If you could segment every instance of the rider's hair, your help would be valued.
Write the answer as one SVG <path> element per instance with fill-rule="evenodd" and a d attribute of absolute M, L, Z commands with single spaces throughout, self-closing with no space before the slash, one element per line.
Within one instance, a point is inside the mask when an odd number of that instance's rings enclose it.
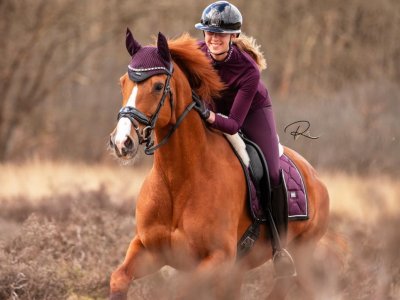
<path fill-rule="evenodd" d="M 267 68 L 267 64 L 266 59 L 265 59 L 263 54 L 260 49 L 260 45 L 257 44 L 255 39 L 252 37 L 244 35 L 246 34 L 241 33 L 239 37 L 233 38 L 232 41 L 241 50 L 246 52 L 254 59 L 258 66 L 260 71 L 261 71 Z"/>

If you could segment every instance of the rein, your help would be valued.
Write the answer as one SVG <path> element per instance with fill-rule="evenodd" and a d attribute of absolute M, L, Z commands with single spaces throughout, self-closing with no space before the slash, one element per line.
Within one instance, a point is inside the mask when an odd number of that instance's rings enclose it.
<path fill-rule="evenodd" d="M 154 114 L 149 118 L 143 113 L 134 107 L 132 106 L 125 106 L 119 111 L 117 121 L 124 117 L 128 118 L 131 122 L 137 134 L 140 145 L 145 144 L 144 151 L 146 155 L 153 155 L 155 151 L 163 145 L 167 143 L 169 139 L 179 126 L 187 115 L 193 108 L 200 99 L 192 90 L 192 97 L 193 101 L 186 107 L 184 111 L 179 117 L 174 125 L 170 129 L 166 136 L 157 144 L 155 145 L 152 138 L 152 134 L 159 116 L 161 109 L 165 102 L 167 95 L 169 95 L 172 110 L 174 107 L 173 94 L 171 90 L 170 83 L 173 71 L 173 66 L 171 62 L 169 71 L 167 71 L 167 76 L 164 87 L 163 94 Z M 139 124 L 146 125 L 140 132 Z"/>

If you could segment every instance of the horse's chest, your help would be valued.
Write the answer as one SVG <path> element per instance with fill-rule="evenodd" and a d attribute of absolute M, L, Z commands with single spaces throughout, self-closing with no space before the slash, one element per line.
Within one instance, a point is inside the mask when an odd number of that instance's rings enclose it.
<path fill-rule="evenodd" d="M 156 252 L 162 249 L 168 251 L 174 257 L 189 257 L 192 259 L 197 259 L 205 255 L 210 247 L 210 236 L 214 235 L 216 230 L 209 230 L 210 225 L 215 228 L 212 215 L 204 212 L 204 203 L 200 206 L 186 205 L 180 205 L 176 200 L 172 206 L 173 201 L 164 196 L 168 194 L 160 183 L 157 189 L 147 187 L 154 187 L 154 183 L 151 185 L 146 185 L 145 189 L 137 204 L 137 230 L 139 237 L 146 248 L 152 251 Z M 180 196 L 185 199 L 192 196 L 189 194 L 186 196 Z"/>

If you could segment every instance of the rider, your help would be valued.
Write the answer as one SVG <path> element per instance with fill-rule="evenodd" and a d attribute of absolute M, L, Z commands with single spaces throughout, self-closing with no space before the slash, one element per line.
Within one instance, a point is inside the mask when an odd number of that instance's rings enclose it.
<path fill-rule="evenodd" d="M 242 16 L 238 8 L 226 1 L 218 1 L 206 7 L 202 14 L 200 23 L 195 24 L 195 28 L 203 31 L 204 41 L 199 42 L 200 48 L 209 58 L 226 86 L 221 97 L 213 104 L 215 112 L 204 106 L 196 107 L 200 114 L 212 127 L 228 134 L 234 134 L 241 130 L 245 136 L 257 144 L 263 152 L 268 166 L 272 191 L 272 202 L 281 203 L 286 200 L 286 190 L 280 174 L 278 140 L 271 100 L 267 90 L 261 80 L 259 67 L 256 62 L 247 52 L 242 50 L 236 45 L 235 40 L 241 34 Z M 281 226 L 285 224 L 276 224 Z M 285 228 L 282 233 L 285 234 Z"/>

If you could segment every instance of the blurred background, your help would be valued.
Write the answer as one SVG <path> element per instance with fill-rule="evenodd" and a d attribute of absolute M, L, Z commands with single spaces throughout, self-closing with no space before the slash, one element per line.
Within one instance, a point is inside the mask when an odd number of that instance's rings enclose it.
<path fill-rule="evenodd" d="M 399 127 L 396 121 L 400 111 L 400 41 L 399 0 L 366 1 L 360 0 L 347 1 L 343 0 L 315 1 L 310 0 L 270 1 L 234 1 L 244 16 L 243 31 L 257 39 L 267 60 L 268 68 L 262 75 L 273 99 L 278 127 L 282 142 L 298 150 L 317 167 L 358 172 L 384 171 L 398 174 L 400 159 Z M 55 0 L 13 1 L 3 0 L 0 5 L 0 30 L 2 35 L 0 66 L 0 162 L 24 161 L 34 158 L 94 163 L 110 161 L 105 148 L 109 133 L 113 127 L 120 103 L 118 79 L 123 74 L 130 59 L 125 47 L 125 29 L 129 26 L 138 40 L 145 45 L 153 42 L 153 36 L 160 31 L 172 38 L 186 31 L 200 39 L 203 34 L 193 28 L 209 1 L 120 0 L 100 1 Z M 300 138 L 296 141 L 283 130 L 286 125 L 299 120 L 310 120 L 311 134 L 322 137 L 314 141 Z"/>
<path fill-rule="evenodd" d="M 128 26 L 142 46 L 153 42 L 159 30 L 172 39 L 186 31 L 201 40 L 202 33 L 194 29 L 204 8 L 213 1 L 193 0 L 85 0 L 0 0 L 0 203 L 0 262 L 4 269 L 0 273 L 0 299 L 60 299 L 103 298 L 107 293 L 109 272 L 121 261 L 132 234 L 134 201 L 143 179 L 151 164 L 151 157 L 143 157 L 133 166 L 123 166 L 107 152 L 108 136 L 114 127 L 121 100 L 118 78 L 126 71 L 130 58 L 125 47 L 125 31 Z M 332 228 L 339 229 L 353 241 L 357 255 L 367 262 L 355 260 L 348 265 L 353 269 L 329 285 L 328 295 L 356 299 L 395 299 L 399 294 L 400 271 L 398 267 L 393 269 L 394 252 L 400 240 L 398 233 L 388 230 L 382 237 L 381 230 L 398 226 L 399 199 L 400 131 L 398 120 L 400 113 L 400 1 L 396 0 L 262 0 L 234 0 L 244 17 L 242 31 L 258 40 L 269 66 L 261 75 L 272 97 L 281 142 L 301 153 L 322 175 L 331 195 Z M 296 139 L 284 130 L 287 125 L 300 120 L 310 121 L 309 134 L 320 138 L 313 140 L 301 136 Z M 136 286 L 145 300 L 156 297 L 149 291 L 158 280 Z M 353 285 L 354 289 L 342 284 L 343 277 Z M 360 250 L 359 243 L 373 247 Z M 383 243 L 378 237 L 390 240 L 392 244 Z M 385 251 L 387 260 L 377 257 Z M 52 286 L 42 289 L 49 280 Z M 100 250 L 92 245 L 102 245 Z M 95 275 L 88 270 L 97 270 Z"/>

